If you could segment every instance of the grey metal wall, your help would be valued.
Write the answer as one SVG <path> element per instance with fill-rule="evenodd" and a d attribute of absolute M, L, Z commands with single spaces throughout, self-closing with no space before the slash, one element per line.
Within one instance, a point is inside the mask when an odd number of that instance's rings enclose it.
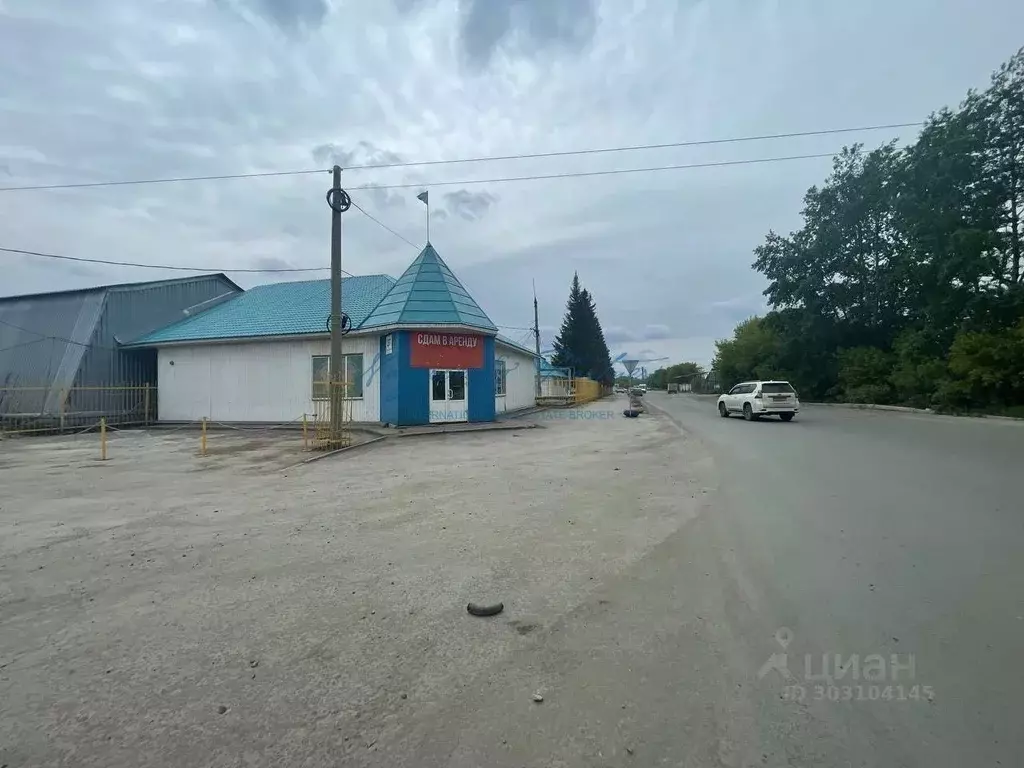
<path fill-rule="evenodd" d="M 56 411 L 61 393 L 72 385 L 104 305 L 105 288 L 91 290 L 0 299 L 0 413 L 39 413 Z"/>
<path fill-rule="evenodd" d="M 0 414 L 58 414 L 64 394 L 73 389 L 73 396 L 67 401 L 67 410 L 109 412 L 125 407 L 129 397 L 134 408 L 138 406 L 138 393 L 121 396 L 85 389 L 149 385 L 156 387 L 156 355 L 154 350 L 121 350 L 119 344 L 128 343 L 152 331 L 186 317 L 185 311 L 208 302 L 204 309 L 215 304 L 213 300 L 242 290 L 223 275 L 205 275 L 196 277 L 0 299 Z"/>
<path fill-rule="evenodd" d="M 90 386 L 141 384 L 148 381 L 155 385 L 155 357 L 119 350 L 118 344 L 129 343 L 153 331 L 185 318 L 184 310 L 211 300 L 226 293 L 235 293 L 239 290 L 229 280 L 217 275 L 138 286 L 112 287 L 108 289 L 105 306 L 90 340 L 90 347 L 82 359 L 75 386 Z"/>
<path fill-rule="evenodd" d="M 221 275 L 208 275 L 194 278 L 131 286 L 115 286 L 108 289 L 104 309 L 95 326 L 89 346 L 82 358 L 74 383 L 75 391 L 68 407 L 81 411 L 96 411 L 138 406 L 138 392 L 126 392 L 122 395 L 89 389 L 99 387 L 135 387 L 147 384 L 156 389 L 156 350 L 124 350 L 117 347 L 186 317 L 185 310 L 225 295 L 238 293 L 240 289 Z"/>

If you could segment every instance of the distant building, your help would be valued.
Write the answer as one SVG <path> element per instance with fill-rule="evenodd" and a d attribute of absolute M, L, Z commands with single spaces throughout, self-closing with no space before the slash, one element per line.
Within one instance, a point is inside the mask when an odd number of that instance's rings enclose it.
<path fill-rule="evenodd" d="M 492 421 L 500 414 L 535 405 L 535 353 L 503 337 L 429 243 L 397 281 L 386 274 L 343 278 L 341 307 L 351 329 L 343 339 L 343 374 L 346 390 L 346 417 L 355 422 L 385 423 L 398 426 L 461 421 Z M 310 413 L 322 418 L 329 411 L 330 343 L 330 280 L 260 285 L 211 309 L 140 338 L 131 346 L 156 351 L 160 421 L 180 422 L 208 418 L 219 422 L 291 423 Z"/>
<path fill-rule="evenodd" d="M 571 368 L 553 366 L 547 359 L 541 358 L 538 362 L 538 367 L 540 382 L 541 397 L 547 399 L 567 399 L 572 397 L 574 384 L 573 372 Z"/>
<path fill-rule="evenodd" d="M 125 345 L 153 331 L 241 293 L 242 289 L 222 273 L 177 279 L 102 286 L 92 288 L 0 298 L 0 416 L 27 415 L 54 417 L 66 410 L 103 414 L 104 409 L 122 409 L 124 404 L 111 401 L 109 388 L 157 384 L 157 356 L 154 350 L 128 349 Z M 108 388 L 101 394 L 97 388 Z"/>

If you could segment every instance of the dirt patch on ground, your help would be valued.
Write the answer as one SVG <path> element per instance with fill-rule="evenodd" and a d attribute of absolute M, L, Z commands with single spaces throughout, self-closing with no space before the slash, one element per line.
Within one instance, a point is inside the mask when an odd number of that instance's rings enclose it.
<path fill-rule="evenodd" d="M 637 561 L 692 516 L 692 492 L 675 429 L 649 415 L 625 420 L 621 401 L 601 401 L 582 409 L 534 415 L 543 428 L 392 440 L 300 467 L 301 446 L 264 443 L 250 435 L 215 434 L 221 453 L 199 458 L 196 433 L 118 433 L 110 444 L 111 461 L 99 462 L 95 436 L 0 443 L 5 482 L 0 517 L 0 764 L 93 766 L 320 765 L 367 761 L 411 720 L 426 716 L 458 692 L 463 681 L 528 643 L 543 642 L 545 631 L 594 597 L 601 581 Z M 468 616 L 465 603 L 502 601 L 506 611 L 492 619 Z"/>

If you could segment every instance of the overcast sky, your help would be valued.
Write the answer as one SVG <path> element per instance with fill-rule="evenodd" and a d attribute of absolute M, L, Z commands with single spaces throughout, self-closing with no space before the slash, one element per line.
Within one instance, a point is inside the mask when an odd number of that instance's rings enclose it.
<path fill-rule="evenodd" d="M 1024 2 L 930 0 L 704 0 L 0 0 L 0 186 L 321 168 L 403 160 L 430 160 L 706 139 L 912 121 L 986 84 L 989 74 L 1023 42 Z M 424 242 L 424 208 L 414 197 L 421 188 L 368 192 L 361 185 L 419 183 L 432 190 L 431 242 L 497 325 L 530 326 L 535 280 L 546 344 L 560 322 L 573 271 L 594 296 L 613 354 L 710 361 L 714 339 L 729 335 L 736 322 L 763 309 L 763 280 L 750 269 L 753 249 L 771 227 L 786 233 L 798 224 L 802 193 L 828 173 L 828 159 L 589 178 L 434 186 L 429 183 L 656 165 L 738 160 L 835 151 L 846 142 L 912 138 L 913 130 L 562 158 L 345 172 L 355 202 L 416 244 Z M 328 174 L 278 178 L 75 190 L 0 193 L 0 246 L 94 258 L 227 268 L 329 265 Z M 0 253 L 0 295 L 174 276 L 157 270 L 70 264 Z M 344 268 L 354 274 L 400 274 L 417 251 L 354 209 L 345 217 Z M 244 287 L 282 278 L 269 274 L 235 276 Z"/>

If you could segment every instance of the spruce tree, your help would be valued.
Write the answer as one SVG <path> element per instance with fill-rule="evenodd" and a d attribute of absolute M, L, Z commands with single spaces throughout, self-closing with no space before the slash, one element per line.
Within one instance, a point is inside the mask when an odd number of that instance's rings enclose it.
<path fill-rule="evenodd" d="M 584 321 L 582 307 L 582 291 L 577 273 L 574 273 L 565 315 L 560 331 L 553 344 L 555 352 L 552 359 L 552 364 L 557 367 L 572 368 L 577 375 L 585 375 L 580 372 L 584 357 Z"/>
<path fill-rule="evenodd" d="M 582 298 L 586 323 L 588 330 L 587 337 L 589 342 L 588 357 L 588 376 L 596 381 L 610 386 L 614 380 L 614 372 L 608 348 L 598 316 L 592 295 L 584 288 Z"/>
<path fill-rule="evenodd" d="M 610 356 L 592 297 L 587 290 L 582 288 L 577 273 L 573 278 L 565 316 L 558 336 L 554 342 L 555 353 L 552 362 L 554 366 L 572 368 L 575 376 L 588 377 L 606 384 L 611 384 L 614 378 Z"/>

